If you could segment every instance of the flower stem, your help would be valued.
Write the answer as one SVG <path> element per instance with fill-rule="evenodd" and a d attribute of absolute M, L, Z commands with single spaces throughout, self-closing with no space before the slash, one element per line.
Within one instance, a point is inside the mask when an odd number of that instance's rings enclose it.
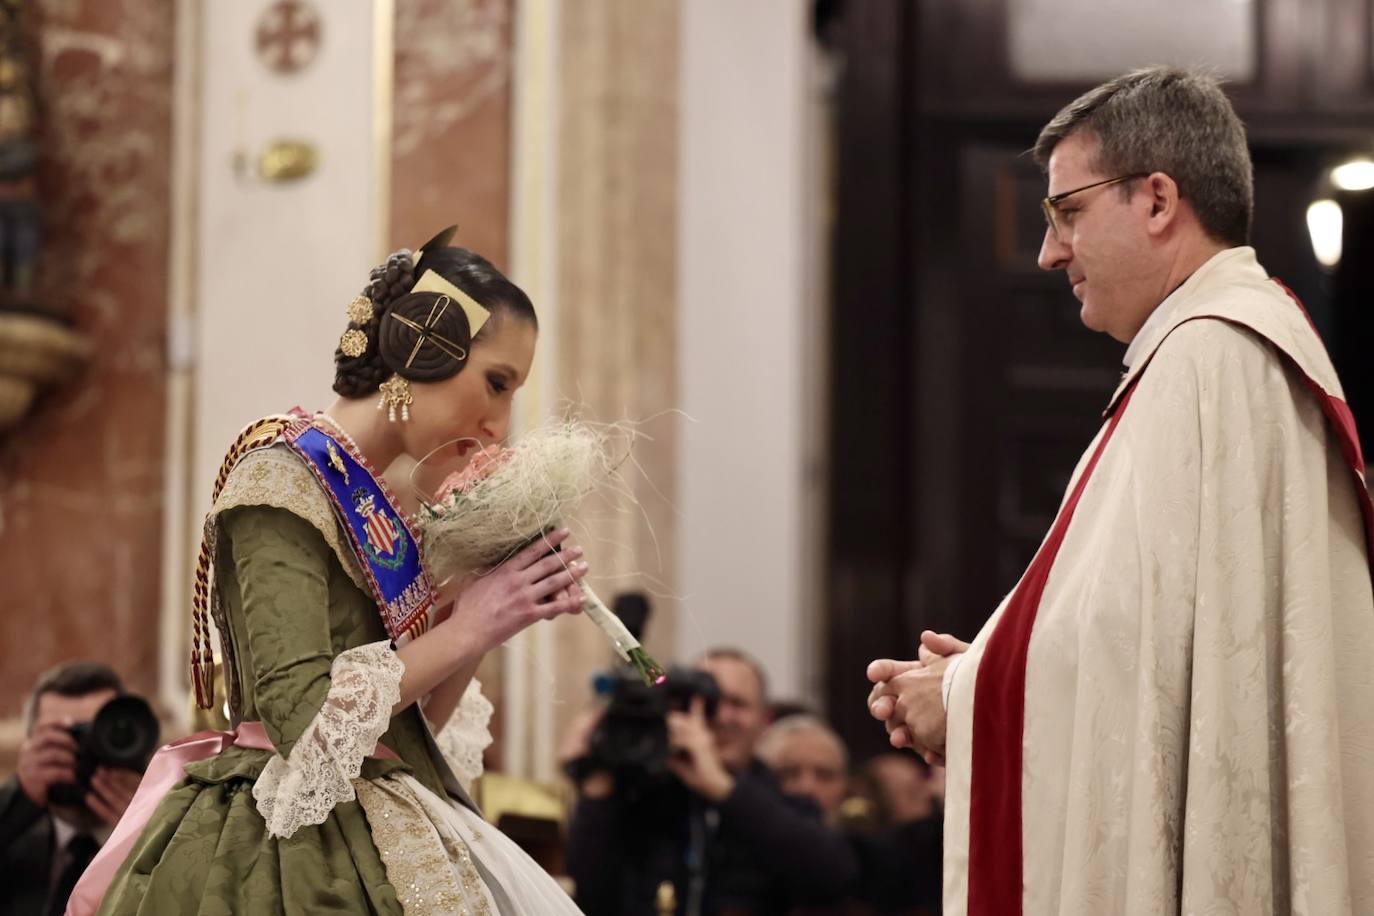
<path fill-rule="evenodd" d="M 641 648 L 636 648 L 629 651 L 629 662 L 639 673 L 647 686 L 658 686 L 666 682 L 667 676 L 661 665 Z"/>
<path fill-rule="evenodd" d="M 581 587 L 586 599 L 584 606 L 585 613 L 610 639 L 616 651 L 622 659 L 637 670 L 648 686 L 662 684 L 667 678 L 661 665 L 643 650 L 642 646 L 623 623 L 601 600 L 588 584 L 583 583 Z"/>

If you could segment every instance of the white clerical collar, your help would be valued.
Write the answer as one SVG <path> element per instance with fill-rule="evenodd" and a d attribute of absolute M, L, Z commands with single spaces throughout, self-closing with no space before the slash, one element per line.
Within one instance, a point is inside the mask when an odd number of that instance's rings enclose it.
<path fill-rule="evenodd" d="M 1169 317 L 1187 297 L 1186 293 L 1196 286 L 1196 281 L 1218 264 L 1235 256 L 1249 253 L 1253 260 L 1253 249 L 1246 246 L 1222 250 L 1214 255 L 1169 294 L 1152 312 L 1130 343 L 1123 359 L 1124 366 L 1129 371 L 1140 357 L 1151 349 L 1159 332 L 1168 327 Z"/>

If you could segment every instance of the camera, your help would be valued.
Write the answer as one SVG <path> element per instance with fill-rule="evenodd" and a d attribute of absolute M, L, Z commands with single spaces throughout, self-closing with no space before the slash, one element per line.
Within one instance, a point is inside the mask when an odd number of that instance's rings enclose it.
<path fill-rule="evenodd" d="M 567 775 L 577 784 L 595 771 L 611 771 L 620 790 L 632 795 L 673 782 L 667 765 L 670 755 L 666 719 L 670 711 L 688 711 L 695 696 L 703 698 L 707 718 L 714 718 L 721 694 L 711 674 L 677 666 L 669 671 L 665 683 L 650 686 L 627 665 L 617 671 L 603 672 L 594 679 L 595 693 L 608 699 L 607 706 L 588 743 L 587 754 L 564 765 Z M 647 596 L 639 592 L 626 592 L 615 597 L 613 611 L 638 640 L 652 611 Z"/>
<path fill-rule="evenodd" d="M 713 718 L 719 703 L 720 691 L 715 679 L 707 672 L 675 667 L 669 671 L 666 682 L 656 686 L 648 686 L 636 675 L 626 674 L 611 678 L 607 690 L 610 700 L 600 721 L 590 739 L 588 755 L 573 764 L 582 774 L 599 769 L 611 771 L 619 784 L 653 784 L 665 781 L 671 774 L 666 765 L 670 755 L 666 718 L 669 711 L 686 711 L 697 696 L 703 698 L 707 718 Z"/>
<path fill-rule="evenodd" d="M 143 773 L 158 743 L 160 726 L 149 704 L 139 697 L 125 694 L 117 697 L 104 704 L 91 721 L 76 723 L 66 728 L 77 744 L 75 782 L 52 785 L 47 796 L 52 805 L 72 807 L 83 806 L 85 798 L 91 789 L 91 780 L 97 767 L 121 768 Z"/>

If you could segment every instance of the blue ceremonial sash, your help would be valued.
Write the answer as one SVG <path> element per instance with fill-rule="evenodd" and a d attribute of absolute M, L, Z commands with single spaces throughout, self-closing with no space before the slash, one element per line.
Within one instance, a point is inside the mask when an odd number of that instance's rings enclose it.
<path fill-rule="evenodd" d="M 434 588 L 420 557 L 418 543 L 385 483 L 372 474 L 352 447 L 338 440 L 307 419 L 291 424 L 283 434 L 284 441 L 300 456 L 327 493 L 368 580 L 389 637 L 395 642 L 421 634 L 428 626 L 428 612 L 434 602 Z"/>

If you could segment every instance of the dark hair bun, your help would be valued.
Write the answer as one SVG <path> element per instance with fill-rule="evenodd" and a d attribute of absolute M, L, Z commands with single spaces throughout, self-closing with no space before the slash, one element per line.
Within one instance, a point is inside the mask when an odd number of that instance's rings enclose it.
<path fill-rule="evenodd" d="M 426 382 L 442 380 L 457 374 L 464 367 L 471 345 L 470 326 L 462 306 L 448 295 L 434 292 L 421 292 L 402 296 L 382 316 L 377 346 L 382 360 L 390 370 L 412 381 Z"/>
<path fill-rule="evenodd" d="M 386 262 L 370 270 L 369 283 L 365 293 L 377 309 L 383 310 L 408 292 L 414 284 L 415 273 L 412 252 L 408 249 L 401 249 L 388 256 Z"/>
<path fill-rule="evenodd" d="M 447 247 L 452 234 L 446 230 L 425 246 L 418 267 L 410 251 L 402 249 L 390 255 L 384 263 L 373 268 L 364 293 L 373 305 L 374 314 L 368 322 L 348 326 L 363 333 L 368 341 L 362 354 L 353 358 L 336 349 L 334 390 L 343 397 L 358 398 L 374 393 L 393 372 L 415 381 L 437 381 L 453 376 L 462 369 L 472 342 L 467 315 L 453 302 L 431 329 L 444 339 L 441 347 L 430 339 L 410 359 L 420 332 L 398 320 L 402 316 L 423 329 L 439 296 L 433 293 L 410 294 L 417 278 L 432 269 L 494 313 L 500 311 L 537 325 L 534 308 L 525 293 L 482 257 L 464 248 Z"/>

